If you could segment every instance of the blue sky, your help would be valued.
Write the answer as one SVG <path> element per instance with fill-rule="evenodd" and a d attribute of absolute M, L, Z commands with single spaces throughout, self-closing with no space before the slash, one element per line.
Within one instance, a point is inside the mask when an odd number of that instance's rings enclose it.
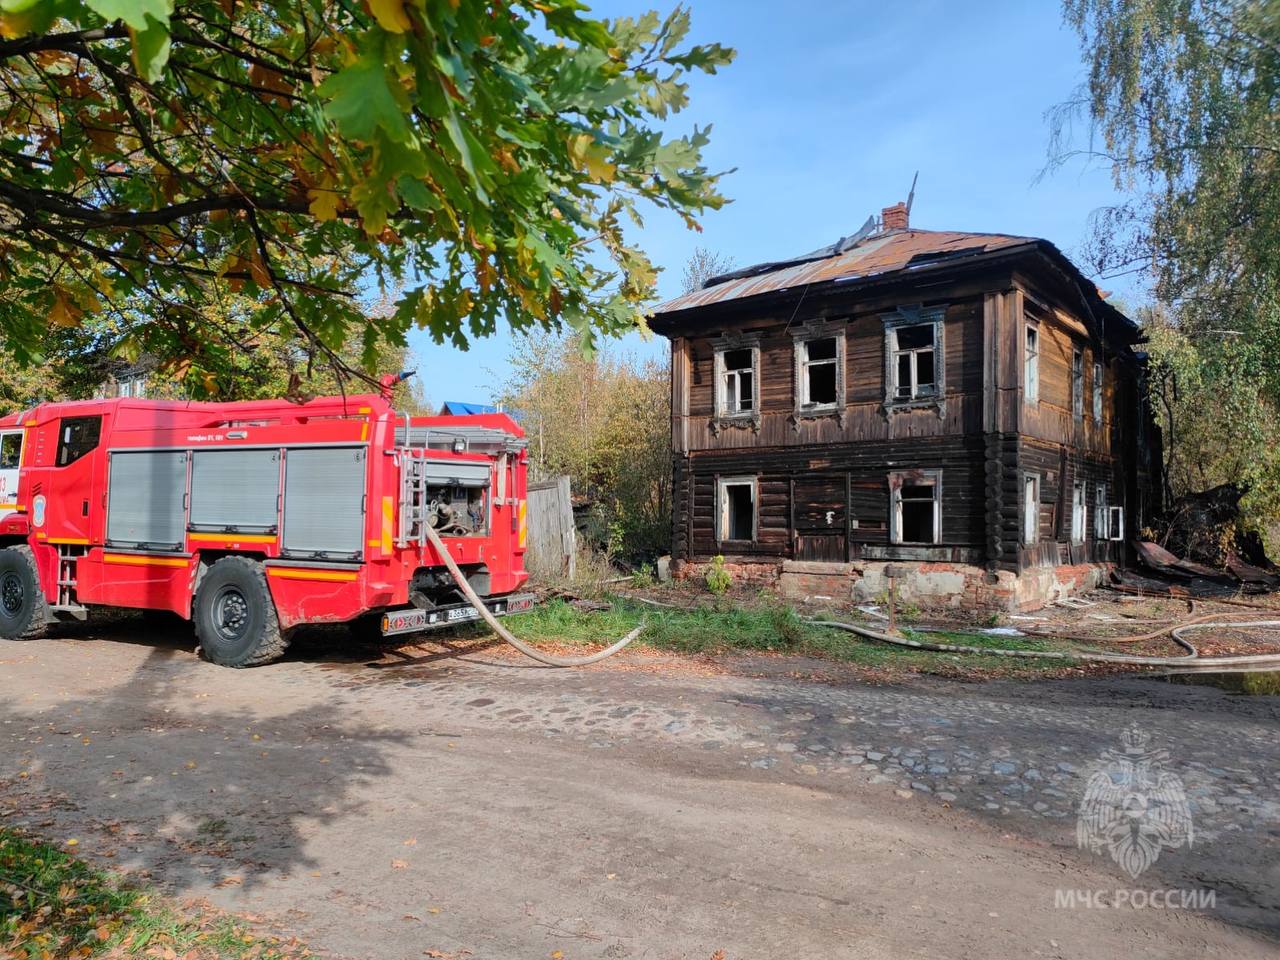
<path fill-rule="evenodd" d="M 924 228 L 1010 233 L 1048 238 L 1074 258 L 1086 238 L 1090 213 L 1117 200 L 1107 169 L 1078 161 L 1041 180 L 1050 135 L 1045 110 L 1070 97 L 1085 77 L 1076 37 L 1061 24 L 1060 5 L 1052 0 L 899 0 L 895 2 L 692 0 L 693 40 L 721 42 L 738 50 L 736 62 L 716 76 L 694 79 L 690 107 L 673 119 L 673 132 L 713 123 L 712 142 L 705 156 L 711 169 L 738 169 L 723 181 L 723 190 L 734 202 L 705 218 L 703 234 L 692 233 L 673 217 L 652 215 L 636 238 L 663 270 L 658 287 L 663 298 L 679 293 L 680 274 L 692 250 L 700 245 L 733 257 L 742 265 L 802 253 L 854 232 L 871 213 L 906 197 L 913 173 L 920 171 L 911 224 Z M 463 353 L 416 333 L 411 342 L 428 399 L 487 401 L 505 374 L 513 338 L 501 334 Z M 611 0 L 594 4 L 595 13 L 609 17 L 644 11 L 653 0 Z M 621 346 L 643 353 L 663 352 L 667 344 L 631 336 Z M 1100 281 L 1103 287 L 1132 297 L 1131 277 Z"/>

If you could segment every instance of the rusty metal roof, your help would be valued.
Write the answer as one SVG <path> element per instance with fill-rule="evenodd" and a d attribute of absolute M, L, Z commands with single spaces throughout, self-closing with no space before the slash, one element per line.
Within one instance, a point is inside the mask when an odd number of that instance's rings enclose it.
<path fill-rule="evenodd" d="M 991 252 L 1039 242 L 1036 238 L 1008 235 L 907 229 L 872 236 L 843 251 L 840 243 L 795 260 L 764 264 L 712 278 L 700 289 L 662 303 L 653 310 L 654 315 L 662 315 L 817 283 L 858 279 L 934 265 L 951 257 Z"/>

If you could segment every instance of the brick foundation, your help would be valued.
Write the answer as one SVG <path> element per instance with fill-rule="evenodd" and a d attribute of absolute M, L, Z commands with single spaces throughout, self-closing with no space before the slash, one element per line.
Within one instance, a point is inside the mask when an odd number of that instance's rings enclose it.
<path fill-rule="evenodd" d="M 1048 603 L 1093 588 L 1106 581 L 1110 565 L 1094 564 L 1031 568 L 1019 574 L 1002 570 L 993 574 L 977 565 L 947 562 L 903 561 L 864 561 L 838 563 L 780 560 L 754 561 L 726 560 L 725 567 L 736 583 L 776 587 L 783 596 L 799 600 L 829 600 L 841 603 L 880 601 L 889 591 L 885 568 L 892 565 L 902 575 L 897 578 L 898 595 L 902 601 L 922 606 L 974 610 L 1022 611 L 1036 609 Z M 672 568 L 676 579 L 702 579 L 709 564 L 684 561 Z"/>

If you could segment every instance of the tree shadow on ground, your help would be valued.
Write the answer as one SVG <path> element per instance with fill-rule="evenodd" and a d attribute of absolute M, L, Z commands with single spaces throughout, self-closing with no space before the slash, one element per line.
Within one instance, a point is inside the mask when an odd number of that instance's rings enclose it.
<path fill-rule="evenodd" d="M 325 843 L 325 832 L 335 821 L 361 815 L 360 792 L 372 781 L 394 775 L 390 753 L 433 731 L 407 726 L 370 728 L 352 720 L 336 696 L 319 705 L 301 686 L 296 671 L 227 671 L 196 660 L 175 631 L 160 630 L 141 641 L 152 648 L 126 675 L 104 682 L 101 671 L 121 661 L 94 644 L 71 653 L 84 659 L 83 677 L 69 682 L 65 676 L 38 691 L 9 687 L 0 694 L 0 745 L 4 743 L 6 778 L 0 781 L 0 816 L 55 841 L 77 838 L 77 851 L 119 867 L 139 871 L 168 888 L 187 891 L 208 886 L 252 886 L 268 878 L 312 869 L 309 843 Z M 59 682 L 73 683 L 84 691 L 55 689 Z M 48 640 L 29 644 L 37 652 Z M 208 671 L 194 680 L 191 671 Z M 20 655 L 27 644 L 14 644 Z"/>

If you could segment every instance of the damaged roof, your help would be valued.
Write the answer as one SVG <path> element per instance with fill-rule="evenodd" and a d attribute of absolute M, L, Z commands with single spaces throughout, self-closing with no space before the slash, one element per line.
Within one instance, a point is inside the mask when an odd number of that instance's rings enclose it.
<path fill-rule="evenodd" d="M 865 239 L 850 241 L 846 238 L 801 257 L 759 264 L 710 278 L 699 289 L 659 304 L 653 311 L 653 318 L 664 318 L 674 313 L 820 284 L 840 284 L 954 264 L 970 257 L 1020 250 L 1045 252 L 1065 266 L 1085 295 L 1136 330 L 1134 324 L 1109 305 L 1104 305 L 1098 289 L 1049 241 L 1024 236 L 908 228 L 873 234 Z M 663 323 L 654 325 L 661 332 Z"/>

